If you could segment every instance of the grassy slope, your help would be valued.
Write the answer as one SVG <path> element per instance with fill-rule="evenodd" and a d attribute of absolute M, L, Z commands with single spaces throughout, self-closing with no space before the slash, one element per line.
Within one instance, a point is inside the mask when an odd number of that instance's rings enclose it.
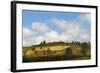
<path fill-rule="evenodd" d="M 29 51 L 30 49 L 29 56 L 23 56 L 23 62 L 35 62 L 48 61 L 56 61 L 69 60 L 83 60 L 90 59 L 90 56 L 77 56 L 67 57 L 65 54 L 64 56 L 64 51 L 63 52 L 59 52 L 55 53 L 57 55 L 53 56 L 49 56 L 48 58 L 48 56 L 44 57 L 46 56 L 38 57 L 34 57 L 32 53 L 32 50 L 34 53 L 34 49 L 32 48 L 39 49 L 40 49 L 41 45 L 36 45 L 36 46 L 24 48 L 23 51 L 24 54 L 26 52 L 24 51 Z M 65 49 L 64 48 L 71 46 L 71 48 L 75 49 L 73 51 L 73 53 L 78 54 L 80 50 L 80 46 L 76 44 L 54 44 L 56 45 L 52 44 L 54 45 L 50 44 L 44 44 L 46 45 L 42 45 L 43 49 L 47 49 L 48 47 L 53 51 L 59 50 L 60 51 Z M 76 50 L 77 50 L 77 51 L 76 52 Z"/>

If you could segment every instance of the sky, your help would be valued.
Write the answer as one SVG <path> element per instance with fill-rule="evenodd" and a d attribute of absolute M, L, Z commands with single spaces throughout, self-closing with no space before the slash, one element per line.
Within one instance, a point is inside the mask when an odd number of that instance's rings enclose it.
<path fill-rule="evenodd" d="M 44 11 L 28 10 L 23 10 L 22 13 L 22 17 L 23 33 L 23 46 L 29 46 L 33 45 L 40 44 L 40 42 L 45 40 L 46 42 L 63 41 L 63 42 L 70 41 L 68 42 L 73 41 L 78 41 L 82 42 L 86 41 L 90 41 L 91 37 L 91 14 L 89 13 L 72 12 L 62 12 L 48 11 Z"/>

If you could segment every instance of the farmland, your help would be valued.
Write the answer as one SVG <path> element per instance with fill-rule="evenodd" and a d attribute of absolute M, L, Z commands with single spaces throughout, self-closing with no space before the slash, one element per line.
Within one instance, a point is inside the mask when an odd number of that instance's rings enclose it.
<path fill-rule="evenodd" d="M 86 44 L 75 43 L 71 43 L 57 42 L 53 43 L 55 42 L 51 43 L 44 43 L 37 45 L 33 45 L 29 47 L 23 47 L 22 53 L 23 57 L 23 61 L 24 63 L 31 62 L 38 62 L 53 61 L 57 61 L 72 60 L 86 60 L 91 58 L 90 49 L 90 45 L 86 43 Z M 85 49 L 84 47 L 85 45 Z"/>

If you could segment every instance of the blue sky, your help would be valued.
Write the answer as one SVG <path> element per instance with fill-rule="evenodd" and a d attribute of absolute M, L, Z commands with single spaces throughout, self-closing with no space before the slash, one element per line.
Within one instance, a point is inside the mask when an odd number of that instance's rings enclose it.
<path fill-rule="evenodd" d="M 68 13 L 62 12 L 56 12 L 42 11 L 35 11 L 29 10 L 31 11 L 27 10 L 24 10 L 23 13 L 23 24 L 27 25 L 26 26 L 30 24 L 31 26 L 32 22 L 38 21 L 43 22 L 48 22 L 48 20 L 54 17 L 59 18 L 60 18 L 71 21 L 78 17 L 80 14 L 81 13 L 77 13 L 67 12 Z M 29 19 L 28 21 L 26 20 Z"/>
<path fill-rule="evenodd" d="M 22 18 L 23 30 L 25 31 L 23 31 L 24 33 L 22 34 L 26 36 L 22 38 L 24 39 L 22 40 L 26 41 L 22 43 L 25 43 L 27 46 L 27 42 L 29 46 L 29 42 L 31 44 L 36 44 L 32 42 L 40 43 L 39 42 L 45 40 L 49 42 L 53 42 L 47 39 L 44 39 L 44 37 L 46 38 L 50 38 L 52 40 L 56 41 L 61 40 L 62 40 L 62 41 L 66 39 L 66 42 L 67 40 L 66 36 L 72 37 L 72 39 L 72 40 L 77 41 L 82 41 L 86 39 L 81 40 L 80 36 L 83 35 L 82 37 L 87 39 L 85 40 L 89 40 L 90 38 L 91 21 L 90 18 L 91 20 L 91 15 L 88 13 L 71 12 L 62 12 L 48 11 L 44 11 L 28 10 L 23 10 L 22 14 Z M 28 37 L 26 32 L 25 34 L 26 31 L 27 33 L 28 31 L 28 36 L 29 34 L 31 31 L 31 35 L 29 36 Z M 61 35 L 62 37 L 63 38 L 59 38 L 56 36 Z M 34 40 L 33 40 L 29 38 L 33 38 Z M 33 37 L 32 33 L 33 34 L 35 35 Z M 39 38 L 41 37 L 41 39 L 38 39 Z M 55 37 L 57 37 L 57 40 L 56 39 Z M 68 39 L 69 42 L 71 39 L 71 37 L 69 41 Z M 75 28 L 76 32 L 74 30 Z M 37 42 L 35 41 L 40 41 L 38 42 Z M 37 40 L 35 40 L 36 38 Z M 73 35 L 74 34 L 76 35 Z M 50 34 L 50 37 L 49 36 Z"/>

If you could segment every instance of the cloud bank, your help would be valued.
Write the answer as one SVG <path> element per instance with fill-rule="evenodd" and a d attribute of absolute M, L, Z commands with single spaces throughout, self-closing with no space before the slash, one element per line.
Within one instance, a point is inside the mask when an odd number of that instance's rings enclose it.
<path fill-rule="evenodd" d="M 79 25 L 82 24 L 74 21 L 68 21 L 63 19 L 55 18 L 51 18 L 53 19 L 48 20 L 54 24 L 50 24 L 52 25 L 56 25 L 57 28 L 59 28 L 59 31 L 55 30 L 46 23 L 41 22 L 37 21 L 39 22 L 33 22 L 31 28 L 25 27 L 23 27 L 23 46 L 29 46 L 37 44 L 41 43 L 40 42 L 45 40 L 46 42 L 61 41 L 67 42 L 68 41 L 78 41 L 82 42 L 85 41 L 90 41 L 90 36 L 87 32 L 86 30 L 85 32 L 86 29 Z M 90 22 L 90 17 L 91 19 L 90 15 L 86 14 L 86 15 L 84 14 L 79 16 L 79 21 L 83 21 L 91 23 Z"/>

